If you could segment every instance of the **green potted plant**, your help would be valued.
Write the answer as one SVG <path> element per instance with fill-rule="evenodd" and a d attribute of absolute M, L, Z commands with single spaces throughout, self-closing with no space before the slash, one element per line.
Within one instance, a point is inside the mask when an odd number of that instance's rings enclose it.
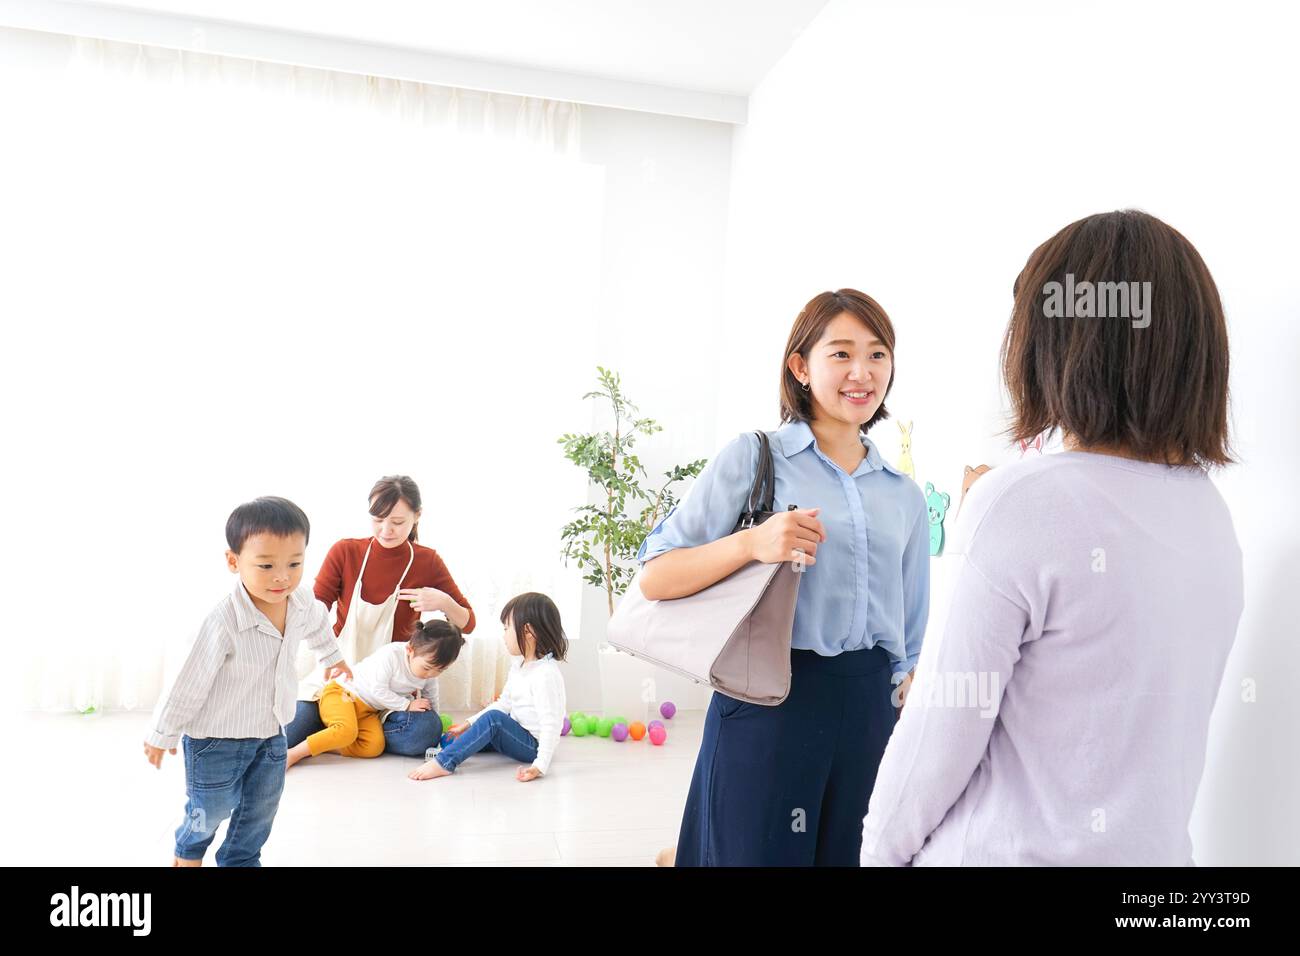
<path fill-rule="evenodd" d="M 563 445 L 565 457 L 588 472 L 589 482 L 601 490 L 602 503 L 583 505 L 573 509 L 579 516 L 562 528 L 563 554 L 566 566 L 576 560 L 587 583 L 605 589 L 609 615 L 613 614 L 615 597 L 622 594 L 635 573 L 634 559 L 645 537 L 678 502 L 672 488 L 680 481 L 700 474 L 708 460 L 702 459 L 663 472 L 664 482 L 658 488 L 646 487 L 650 480 L 633 448 L 639 438 L 662 431 L 662 427 L 650 418 L 638 417 L 638 408 L 623 392 L 619 374 L 598 366 L 598 389 L 582 396 L 610 405 L 613 413 L 613 431 L 562 435 L 557 441 Z"/>

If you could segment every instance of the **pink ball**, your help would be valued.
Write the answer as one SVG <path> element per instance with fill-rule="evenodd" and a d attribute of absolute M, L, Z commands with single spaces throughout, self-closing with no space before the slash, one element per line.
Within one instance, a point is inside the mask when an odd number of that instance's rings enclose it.
<path fill-rule="evenodd" d="M 658 746 L 662 745 L 665 741 L 667 736 L 666 731 L 662 725 L 650 727 L 648 734 L 653 745 Z"/>
<path fill-rule="evenodd" d="M 674 703 L 670 701 L 664 701 L 659 708 L 662 716 L 666 719 L 672 719 L 677 711 Z"/>
<path fill-rule="evenodd" d="M 611 736 L 615 741 L 620 742 L 625 741 L 629 734 L 629 729 L 627 725 L 620 723 L 615 725 L 611 730 Z"/>

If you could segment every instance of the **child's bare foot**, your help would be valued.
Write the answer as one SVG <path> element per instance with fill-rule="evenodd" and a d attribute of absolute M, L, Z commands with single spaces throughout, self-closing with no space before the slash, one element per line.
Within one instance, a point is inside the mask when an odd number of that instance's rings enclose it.
<path fill-rule="evenodd" d="M 656 866 L 661 867 L 675 867 L 675 854 L 676 846 L 662 849 L 656 856 Z"/>
<path fill-rule="evenodd" d="M 185 859 L 174 856 L 172 867 L 200 867 L 202 864 L 202 859 L 194 860 Z"/>
<path fill-rule="evenodd" d="M 421 780 L 435 778 L 443 776 L 450 775 L 451 771 L 446 770 L 437 760 L 429 760 L 408 775 L 410 779 L 417 780 Z"/>
<path fill-rule="evenodd" d="M 310 755 L 310 749 L 306 741 L 303 742 L 287 751 L 286 766 L 286 770 L 292 767 L 296 764 Z"/>

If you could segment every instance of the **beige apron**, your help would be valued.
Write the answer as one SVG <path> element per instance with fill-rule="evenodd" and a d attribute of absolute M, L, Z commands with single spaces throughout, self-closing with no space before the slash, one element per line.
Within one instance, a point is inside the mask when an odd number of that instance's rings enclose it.
<path fill-rule="evenodd" d="M 400 589 L 414 561 L 414 550 L 408 541 L 411 557 L 393 593 L 380 605 L 366 603 L 361 596 L 364 572 L 374 540 L 372 539 L 367 549 L 352 595 L 346 620 L 337 639 L 344 659 L 351 668 L 393 639 L 393 625 Z M 299 649 L 297 673 L 299 680 L 298 700 L 317 700 L 325 684 L 324 671 L 314 653 L 302 642 Z"/>

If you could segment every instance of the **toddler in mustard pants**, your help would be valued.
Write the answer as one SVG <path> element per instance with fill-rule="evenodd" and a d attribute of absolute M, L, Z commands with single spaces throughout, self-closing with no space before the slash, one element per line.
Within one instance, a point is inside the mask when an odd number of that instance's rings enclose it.
<path fill-rule="evenodd" d="M 383 720 L 393 711 L 438 710 L 437 676 L 455 661 L 464 643 L 462 632 L 448 621 L 432 620 L 418 625 L 408 641 L 386 644 L 355 666 L 351 679 L 331 681 L 322 690 L 318 706 L 324 729 L 307 737 L 304 741 L 288 751 L 285 767 L 291 767 L 304 758 L 334 751 L 350 757 L 369 758 L 382 755 L 384 748 Z"/>

